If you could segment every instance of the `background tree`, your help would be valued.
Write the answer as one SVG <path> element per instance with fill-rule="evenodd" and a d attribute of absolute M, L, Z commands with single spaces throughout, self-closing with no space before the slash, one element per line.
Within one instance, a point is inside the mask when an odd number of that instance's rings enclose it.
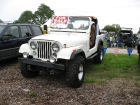
<path fill-rule="evenodd" d="M 53 14 L 54 16 L 54 11 L 50 9 L 50 7 L 44 4 L 41 4 L 38 8 L 38 10 L 34 12 L 34 13 L 33 15 L 32 11 L 28 10 L 24 11 L 20 16 L 18 20 L 15 20 L 15 23 L 32 23 L 41 25 L 48 21 L 51 17 L 52 19 Z"/>
<path fill-rule="evenodd" d="M 43 24 L 51 18 L 52 18 L 53 14 L 54 16 L 54 11 L 50 9 L 50 7 L 44 4 L 41 4 L 38 8 L 37 12 L 36 10 L 33 16 L 34 18 L 33 22 L 40 25 Z"/>
<path fill-rule="evenodd" d="M 106 30 L 109 34 L 109 32 L 113 32 L 117 33 L 120 28 L 120 25 L 118 24 L 113 24 L 111 25 L 107 25 L 101 30 Z"/>
<path fill-rule="evenodd" d="M 32 23 L 33 19 L 33 15 L 32 11 L 27 10 L 25 11 L 21 14 L 21 15 L 18 20 L 14 21 L 16 22 L 23 23 Z"/>
<path fill-rule="evenodd" d="M 13 24 L 14 23 L 21 23 L 17 20 L 14 20 Z"/>
<path fill-rule="evenodd" d="M 114 26 L 118 33 L 119 28 L 120 30 L 120 25 L 118 24 L 112 24 L 113 28 Z"/>

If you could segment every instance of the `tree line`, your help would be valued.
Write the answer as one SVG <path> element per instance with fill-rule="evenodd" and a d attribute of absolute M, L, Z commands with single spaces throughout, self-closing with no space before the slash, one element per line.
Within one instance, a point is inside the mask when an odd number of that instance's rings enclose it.
<path fill-rule="evenodd" d="M 109 32 L 113 32 L 117 33 L 120 28 L 120 25 L 118 24 L 111 24 L 113 25 L 109 25 L 103 26 L 105 27 L 101 30 L 106 30 L 109 34 Z"/>
<path fill-rule="evenodd" d="M 29 23 L 41 25 L 45 23 L 45 21 L 46 23 L 48 19 L 49 21 L 50 17 L 51 19 L 54 14 L 54 11 L 48 6 L 43 3 L 38 7 L 37 12 L 36 10 L 33 14 L 33 12 L 29 10 L 27 10 L 22 13 L 21 14 L 19 18 L 20 19 L 13 21 L 16 23 Z"/>
<path fill-rule="evenodd" d="M 53 10 L 48 6 L 43 3 L 41 4 L 40 5 L 37 10 L 38 11 L 33 12 L 35 13 L 31 12 L 33 11 L 27 10 L 22 13 L 21 14 L 19 18 L 18 19 L 18 20 L 13 21 L 16 23 L 29 23 L 41 25 L 45 23 L 50 19 L 51 19 L 54 14 L 54 10 Z M 105 27 L 101 30 L 106 30 L 109 34 L 109 32 L 113 32 L 117 33 L 120 28 L 120 25 L 118 24 L 111 24 L 113 25 L 109 25 L 103 26 Z"/>

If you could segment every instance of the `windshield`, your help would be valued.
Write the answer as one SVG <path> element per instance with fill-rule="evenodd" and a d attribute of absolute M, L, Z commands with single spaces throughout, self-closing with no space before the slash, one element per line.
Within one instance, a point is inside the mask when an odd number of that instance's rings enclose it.
<path fill-rule="evenodd" d="M 87 30 L 89 28 L 89 24 L 90 22 L 89 18 L 83 17 L 75 17 L 61 16 L 54 16 L 52 20 L 51 27 L 51 28 L 66 29 L 74 29 Z"/>
<path fill-rule="evenodd" d="M 0 25 L 0 35 L 6 26 L 4 25 Z"/>

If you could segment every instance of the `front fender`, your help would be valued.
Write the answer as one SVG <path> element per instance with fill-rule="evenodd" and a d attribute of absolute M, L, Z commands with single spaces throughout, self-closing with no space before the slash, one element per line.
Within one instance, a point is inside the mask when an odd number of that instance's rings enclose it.
<path fill-rule="evenodd" d="M 57 58 L 60 59 L 71 59 L 72 53 L 76 51 L 76 52 L 80 50 L 78 49 L 80 49 L 84 46 L 78 46 L 74 47 L 66 48 L 61 49 L 57 55 Z"/>
<path fill-rule="evenodd" d="M 83 50 L 82 49 L 78 49 L 77 51 L 72 53 L 70 59 L 73 59 L 77 56 L 75 55 L 82 54 L 85 58 L 85 54 Z"/>
<path fill-rule="evenodd" d="M 26 44 L 22 44 L 19 49 L 19 53 L 28 52 L 30 56 L 31 55 L 32 55 L 30 47 L 27 42 Z"/>
<path fill-rule="evenodd" d="M 103 41 L 100 39 L 98 43 L 98 48 L 101 44 L 103 47 Z"/>

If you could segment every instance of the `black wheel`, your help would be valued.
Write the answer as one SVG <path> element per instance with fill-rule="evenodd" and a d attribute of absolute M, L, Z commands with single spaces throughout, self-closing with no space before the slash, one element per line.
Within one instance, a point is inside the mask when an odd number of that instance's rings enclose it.
<path fill-rule="evenodd" d="M 84 79 L 85 73 L 85 62 L 83 57 L 81 56 L 77 56 L 72 60 L 70 60 L 67 68 L 66 79 L 67 82 L 70 87 L 75 88 L 79 88 L 82 84 Z"/>
<path fill-rule="evenodd" d="M 129 40 L 129 36 L 127 35 L 123 35 L 123 37 L 122 37 L 125 43 L 126 42 Z"/>
<path fill-rule="evenodd" d="M 104 46 L 100 45 L 97 50 L 97 54 L 94 58 L 94 63 L 99 64 L 103 61 L 104 54 L 103 47 Z"/>
<path fill-rule="evenodd" d="M 140 69 L 140 54 L 139 52 L 138 62 L 138 66 Z"/>
<path fill-rule="evenodd" d="M 39 73 L 39 71 L 32 71 L 29 65 L 22 63 L 20 63 L 21 68 L 21 72 L 24 77 L 31 78 L 36 77 Z"/>

